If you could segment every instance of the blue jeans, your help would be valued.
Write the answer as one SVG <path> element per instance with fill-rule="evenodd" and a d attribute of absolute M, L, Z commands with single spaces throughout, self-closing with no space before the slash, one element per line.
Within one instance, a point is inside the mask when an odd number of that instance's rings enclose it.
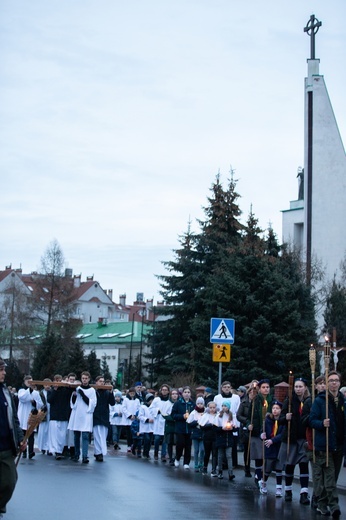
<path fill-rule="evenodd" d="M 203 468 L 204 462 L 204 444 L 202 439 L 193 439 L 194 455 L 194 464 L 195 468 Z"/>
<path fill-rule="evenodd" d="M 89 438 L 90 433 L 86 432 L 74 431 L 74 437 L 75 453 L 75 457 L 78 458 L 80 457 L 80 440 L 82 434 L 82 458 L 88 458 L 88 454 Z"/>
<path fill-rule="evenodd" d="M 162 439 L 161 456 L 161 458 L 165 458 L 166 456 L 167 450 L 167 446 L 163 435 L 155 434 L 154 437 L 154 452 L 155 456 L 158 456 L 160 444 L 161 439 Z"/>
<path fill-rule="evenodd" d="M 122 426 L 120 425 L 112 425 L 112 440 L 114 444 L 118 444 L 120 437 L 122 429 Z"/>

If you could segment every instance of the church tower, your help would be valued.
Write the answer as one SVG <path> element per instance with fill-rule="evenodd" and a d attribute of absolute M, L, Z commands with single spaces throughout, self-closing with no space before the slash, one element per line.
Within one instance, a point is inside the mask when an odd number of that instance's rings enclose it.
<path fill-rule="evenodd" d="M 344 147 L 323 76 L 319 72 L 320 60 L 315 58 L 315 36 L 322 24 L 312 14 L 304 31 L 310 36 L 310 57 L 307 61 L 308 67 L 305 83 L 304 145 L 304 169 L 298 169 L 299 189 L 298 199 L 290 202 L 290 210 L 283 210 L 283 241 L 290 243 L 295 247 L 300 249 L 306 263 L 308 281 L 311 275 L 311 264 L 315 258 L 322 263 L 327 281 L 332 279 L 346 253 L 346 159 Z"/>

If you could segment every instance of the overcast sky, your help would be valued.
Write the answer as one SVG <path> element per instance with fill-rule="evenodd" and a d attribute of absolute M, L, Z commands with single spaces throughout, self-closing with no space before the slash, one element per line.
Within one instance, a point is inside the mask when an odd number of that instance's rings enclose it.
<path fill-rule="evenodd" d="M 115 301 L 125 291 L 128 303 L 134 300 L 137 292 L 143 292 L 146 299 L 159 299 L 159 283 L 154 274 L 164 273 L 161 261 L 172 259 L 172 250 L 178 246 L 178 236 L 186 231 L 189 219 L 197 232 L 196 218 L 201 218 L 210 187 L 219 169 L 226 184 L 231 165 L 235 172 L 243 217 L 245 221 L 251 205 L 262 229 L 270 223 L 281 240 L 281 212 L 298 194 L 297 168 L 303 165 L 304 80 L 311 43 L 303 30 L 312 12 L 323 24 L 316 38 L 316 57 L 321 59 L 320 73 L 324 75 L 342 137 L 346 137 L 346 66 L 346 0 L 270 0 L 241 2 L 233 0 L 4 0 L 0 3 L 0 169 L 1 173 L 0 208 L 0 269 L 11 264 L 27 273 L 37 269 L 45 249 L 54 238 L 61 244 L 68 266 L 75 274 L 94 275 L 104 289 L 113 289 Z"/>

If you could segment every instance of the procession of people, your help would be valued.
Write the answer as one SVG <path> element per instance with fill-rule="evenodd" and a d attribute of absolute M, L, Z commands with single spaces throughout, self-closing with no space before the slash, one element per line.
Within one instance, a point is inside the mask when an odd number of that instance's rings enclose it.
<path fill-rule="evenodd" d="M 302 506 L 311 505 L 319 515 L 337 518 L 341 515 L 338 499 L 337 482 L 345 452 L 345 416 L 344 395 L 340 391 L 340 373 L 333 371 L 318 377 L 311 393 L 306 379 L 302 377 L 291 378 L 287 396 L 281 403 L 274 395 L 268 379 L 255 380 L 233 389 L 230 381 L 222 382 L 219 393 L 215 396 L 210 388 L 196 393 L 188 386 L 177 389 L 164 384 L 157 390 L 147 390 L 139 380 L 125 393 L 108 385 L 103 376 L 98 376 L 92 386 L 90 372 L 81 372 L 79 381 L 73 372 L 64 377 L 59 374 L 40 382 L 34 381 L 29 374 L 24 377 L 23 388 L 18 391 L 18 424 L 14 397 L 4 384 L 5 362 L 0 359 L 0 398 L 0 416 L 3 424 L 7 405 L 11 402 L 12 422 L 0 435 L 0 468 L 10 458 L 12 462 L 17 451 L 21 450 L 23 456 L 33 460 L 37 452 L 54 457 L 58 461 L 68 458 L 75 463 L 89 464 L 89 453 L 93 447 L 95 462 L 103 462 L 110 447 L 117 454 L 122 448 L 130 457 L 161 462 L 186 471 L 192 469 L 202 477 L 224 479 L 224 470 L 232 483 L 238 475 L 234 470 L 240 467 L 238 456 L 243 451 L 244 477 L 254 477 L 253 491 L 264 497 L 268 495 L 268 478 L 275 473 L 275 497 L 287 503 L 297 498 Z M 12 463 L 10 490 L 3 492 L 4 482 L 1 471 L 0 486 L 0 517 L 5 511 L 16 482 L 16 470 Z M 29 432 L 28 423 L 35 412 L 40 411 L 43 418 L 35 432 Z M 294 498 L 292 486 L 295 466 L 299 467 L 300 495 Z M 309 463 L 313 485 L 313 494 L 309 497 Z M 14 427 L 17 434 L 9 439 L 8 434 Z M 125 444 L 120 444 L 121 434 L 125 439 Z M 28 442 L 22 442 L 27 434 Z"/>

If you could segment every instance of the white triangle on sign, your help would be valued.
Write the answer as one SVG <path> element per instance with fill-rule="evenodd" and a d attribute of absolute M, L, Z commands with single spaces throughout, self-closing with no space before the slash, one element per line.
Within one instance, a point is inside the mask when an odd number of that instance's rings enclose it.
<path fill-rule="evenodd" d="M 211 339 L 214 340 L 218 339 L 222 343 L 222 339 L 229 340 L 233 340 L 233 337 L 225 323 L 223 319 L 221 321 L 216 330 L 215 330 Z"/>

